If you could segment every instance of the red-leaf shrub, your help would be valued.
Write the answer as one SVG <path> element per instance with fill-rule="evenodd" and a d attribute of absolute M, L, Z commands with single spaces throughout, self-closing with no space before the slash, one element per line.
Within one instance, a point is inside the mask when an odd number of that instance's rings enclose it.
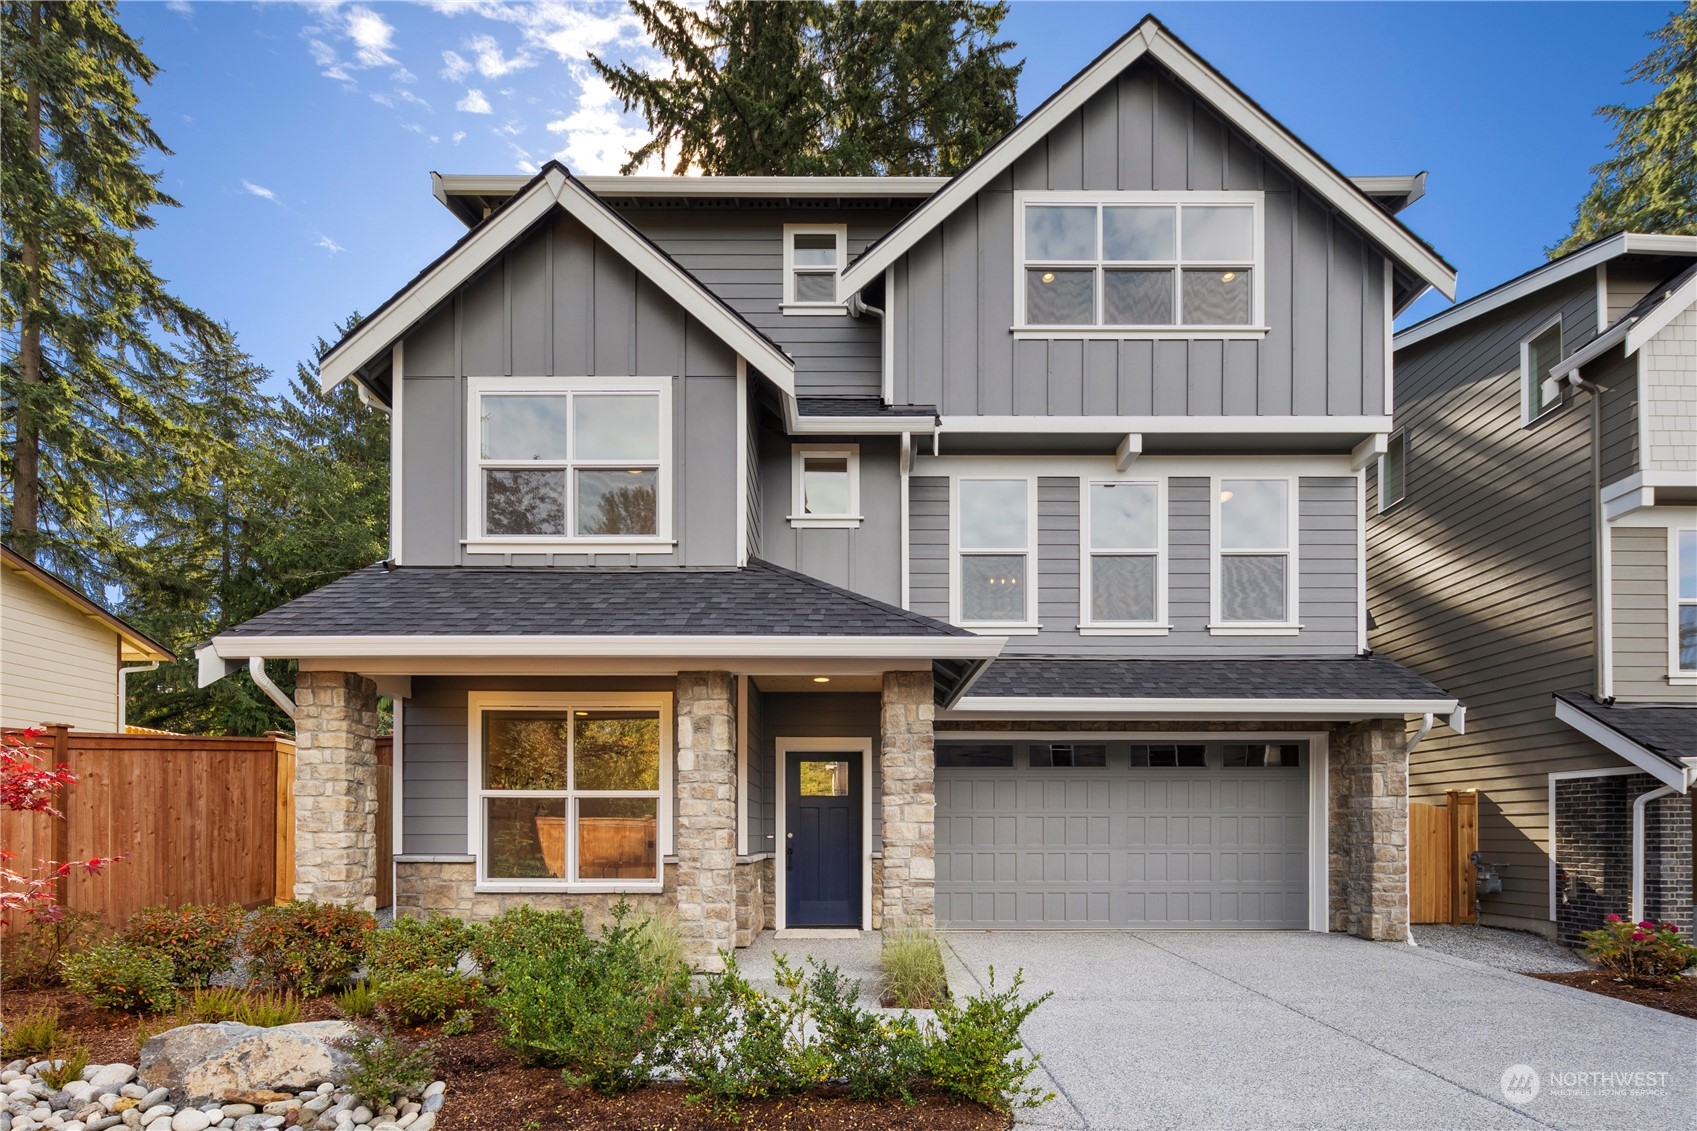
<path fill-rule="evenodd" d="M 188 904 L 174 909 L 160 906 L 143 909 L 128 918 L 124 934 L 125 940 L 133 944 L 157 949 L 172 958 L 177 984 L 189 987 L 204 987 L 217 975 L 231 968 L 247 912 L 237 903 L 225 906 Z"/>
<path fill-rule="evenodd" d="M 364 961 L 368 937 L 376 926 L 374 917 L 364 911 L 310 901 L 298 901 L 256 910 L 245 940 L 249 975 L 263 983 L 311 998 L 342 987 Z"/>

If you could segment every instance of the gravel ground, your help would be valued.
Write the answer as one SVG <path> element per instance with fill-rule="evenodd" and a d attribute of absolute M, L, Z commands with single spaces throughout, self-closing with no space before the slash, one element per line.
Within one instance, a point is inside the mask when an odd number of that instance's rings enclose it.
<path fill-rule="evenodd" d="M 1578 952 L 1543 936 L 1508 929 L 1438 924 L 1419 924 L 1412 928 L 1416 944 L 1420 947 L 1505 970 L 1526 973 L 1543 973 L 1587 970 L 1591 968 Z"/>

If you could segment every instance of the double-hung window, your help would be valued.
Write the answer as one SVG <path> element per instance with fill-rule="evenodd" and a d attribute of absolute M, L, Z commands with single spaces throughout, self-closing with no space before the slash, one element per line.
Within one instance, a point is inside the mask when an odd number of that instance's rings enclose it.
<path fill-rule="evenodd" d="M 837 300 L 836 283 L 847 257 L 847 229 L 845 225 L 821 224 L 792 224 L 784 226 L 784 273 L 783 312 L 791 314 L 842 314 L 847 309 Z"/>
<path fill-rule="evenodd" d="M 487 886 L 524 889 L 575 886 L 626 889 L 658 889 L 667 838 L 672 741 L 670 700 L 665 695 L 597 695 L 473 693 L 470 698 L 474 800 L 472 848 L 478 859 L 478 882 Z"/>
<path fill-rule="evenodd" d="M 1083 580 L 1086 596 L 1083 628 L 1156 628 L 1164 617 L 1164 591 L 1162 561 L 1163 527 L 1160 483 L 1156 482 L 1108 480 L 1087 482 L 1086 502 L 1087 550 Z"/>
<path fill-rule="evenodd" d="M 508 546 L 658 542 L 669 536 L 669 382 L 617 383 L 473 380 L 471 391 L 468 542 Z"/>
<path fill-rule="evenodd" d="M 1214 630 L 1238 628 L 1294 628 L 1296 579 L 1294 482 L 1287 478 L 1223 478 L 1215 480 L 1216 553 L 1214 587 Z"/>
<path fill-rule="evenodd" d="M 1669 532 L 1676 541 L 1675 553 L 1677 576 L 1675 583 L 1674 638 L 1674 674 L 1684 680 L 1688 677 L 1697 677 L 1697 529 L 1677 529 Z"/>
<path fill-rule="evenodd" d="M 1252 331 L 1263 325 L 1259 284 L 1263 242 L 1260 192 L 1091 194 L 1034 192 L 1019 194 L 1018 236 L 1021 260 L 1016 329 L 1108 327 L 1130 331 L 1180 328 L 1207 331 Z"/>
<path fill-rule="evenodd" d="M 956 480 L 957 550 L 955 589 L 955 623 L 976 626 L 1031 626 L 1035 625 L 1033 523 L 1032 479 L 1024 478 L 962 478 Z"/>
<path fill-rule="evenodd" d="M 792 509 L 789 518 L 792 527 L 852 527 L 861 524 L 859 490 L 859 445 L 829 446 L 797 445 L 792 448 Z"/>
<path fill-rule="evenodd" d="M 1551 368 L 1560 362 L 1562 357 L 1562 327 L 1559 316 L 1520 344 L 1521 360 L 1522 424 L 1530 424 L 1561 403 L 1560 381 L 1550 375 Z"/>

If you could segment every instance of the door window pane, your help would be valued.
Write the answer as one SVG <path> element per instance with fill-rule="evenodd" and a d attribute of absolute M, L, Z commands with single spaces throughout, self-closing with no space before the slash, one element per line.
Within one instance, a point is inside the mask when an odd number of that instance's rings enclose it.
<path fill-rule="evenodd" d="M 1025 582 L 1026 562 L 1024 555 L 972 555 L 961 558 L 962 618 L 969 622 L 1024 622 L 1027 614 Z"/>
<path fill-rule="evenodd" d="M 560 395 L 503 395 L 480 397 L 481 425 L 481 456 L 485 459 L 508 461 L 563 460 L 567 458 L 567 426 L 568 398 Z"/>
<path fill-rule="evenodd" d="M 1182 318 L 1186 325 L 1249 325 L 1252 316 L 1251 293 L 1251 272 L 1245 268 L 1226 269 L 1206 268 L 1202 269 L 1187 269 L 1182 272 Z"/>
<path fill-rule="evenodd" d="M 596 394 L 575 396 L 574 459 L 582 461 L 652 461 L 659 459 L 659 399 L 653 396 L 613 395 Z"/>
<path fill-rule="evenodd" d="M 838 267 L 837 238 L 833 232 L 793 233 L 792 263 L 797 267 Z"/>
<path fill-rule="evenodd" d="M 1031 268 L 1027 272 L 1027 318 L 1030 323 L 1041 325 L 1091 324 L 1094 320 L 1094 287 L 1095 271 L 1090 269 Z"/>
<path fill-rule="evenodd" d="M 566 721 L 558 716 L 487 712 L 483 716 L 483 788 L 490 790 L 564 790 L 567 786 L 568 741 Z"/>
<path fill-rule="evenodd" d="M 1026 240 L 1024 254 L 1028 261 L 1080 261 L 1095 260 L 1097 251 L 1096 234 L 1097 212 L 1093 206 L 1032 206 L 1025 209 Z"/>
<path fill-rule="evenodd" d="M 1174 321 L 1173 269 L 1109 269 L 1104 272 L 1104 323 L 1110 325 L 1171 325 Z"/>
<path fill-rule="evenodd" d="M 484 519 L 485 532 L 490 535 L 564 535 L 565 529 L 564 470 L 510 470 L 488 469 L 484 473 L 485 494 Z"/>
<path fill-rule="evenodd" d="M 623 535 L 652 536 L 657 532 L 658 471 L 651 469 L 583 470 L 578 471 L 577 516 L 578 534 L 584 536 L 604 536 Z"/>
<path fill-rule="evenodd" d="M 1289 482 L 1285 480 L 1222 480 L 1220 485 L 1221 547 L 1227 549 L 1289 549 L 1288 504 Z"/>
<path fill-rule="evenodd" d="M 1103 211 L 1103 259 L 1110 261 L 1172 260 L 1176 257 L 1175 210 L 1171 205 L 1152 206 L 1105 207 Z"/>
<path fill-rule="evenodd" d="M 959 484 L 960 516 L 960 545 L 966 549 L 1001 549 L 1027 546 L 1028 528 L 1028 488 L 1026 480 L 961 480 Z"/>
<path fill-rule="evenodd" d="M 1157 544 L 1157 485 L 1150 483 L 1095 483 L 1090 485 L 1091 549 L 1155 549 Z"/>
<path fill-rule="evenodd" d="M 846 515 L 850 513 L 849 462 L 847 457 L 803 456 L 803 513 L 810 515 Z"/>
<path fill-rule="evenodd" d="M 650 713 L 611 711 L 578 711 L 573 718 L 575 758 L 575 788 L 579 790 L 641 791 L 658 790 L 660 781 L 660 742 L 658 717 Z"/>
<path fill-rule="evenodd" d="M 493 879 L 564 879 L 566 872 L 566 801 L 562 798 L 486 798 L 484 815 L 486 876 Z"/>
<path fill-rule="evenodd" d="M 1146 555 L 1094 555 L 1091 560 L 1091 617 L 1094 622 L 1149 622 L 1155 619 L 1156 593 L 1156 558 Z"/>
<path fill-rule="evenodd" d="M 577 877 L 582 880 L 641 879 L 651 880 L 658 877 L 658 800 L 651 798 L 582 798 L 577 801 Z"/>
<path fill-rule="evenodd" d="M 832 273 L 814 272 L 797 272 L 794 276 L 794 302 L 805 303 L 834 304 L 836 300 L 836 275 Z"/>
<path fill-rule="evenodd" d="M 849 796 L 850 768 L 848 761 L 835 760 L 825 761 L 803 760 L 800 764 L 798 785 L 801 797 L 836 797 Z"/>
<path fill-rule="evenodd" d="M 1182 209 L 1182 254 L 1185 260 L 1253 261 L 1254 250 L 1252 209 L 1240 206 L 1188 206 Z"/>
<path fill-rule="evenodd" d="M 1282 555 L 1248 555 L 1234 554 L 1221 557 L 1221 615 L 1226 621 L 1279 622 L 1285 620 L 1286 558 Z"/>

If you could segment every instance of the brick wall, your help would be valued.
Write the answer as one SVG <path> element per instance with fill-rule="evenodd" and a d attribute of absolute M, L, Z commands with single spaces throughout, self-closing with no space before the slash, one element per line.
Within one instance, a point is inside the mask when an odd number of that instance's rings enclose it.
<path fill-rule="evenodd" d="M 1633 800 L 1662 784 L 1647 774 L 1616 775 L 1567 779 L 1556 782 L 1557 938 L 1564 942 L 1578 945 L 1580 932 L 1597 928 L 1609 914 L 1627 915 L 1630 909 L 1632 865 L 1631 848 Z M 1692 930 L 1692 835 L 1690 798 L 1675 795 L 1650 804 L 1646 814 L 1646 916 L 1678 922 L 1684 930 Z"/>

